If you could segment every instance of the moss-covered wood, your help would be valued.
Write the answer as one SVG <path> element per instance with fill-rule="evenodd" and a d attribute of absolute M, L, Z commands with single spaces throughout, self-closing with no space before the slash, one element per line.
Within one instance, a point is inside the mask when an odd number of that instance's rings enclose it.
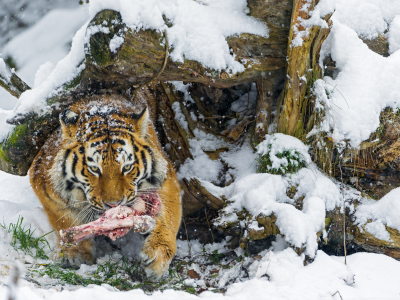
<path fill-rule="evenodd" d="M 60 125 L 55 122 L 48 121 L 45 117 L 30 119 L 29 121 L 23 124 L 15 126 L 2 143 L 0 143 L 0 170 L 9 173 L 22 176 L 26 175 L 31 164 L 37 153 L 45 141 L 42 136 L 48 136 Z"/>
<path fill-rule="evenodd" d="M 8 124 L 15 125 L 9 133 L 0 143 L 0 170 L 9 173 L 22 176 L 26 175 L 35 157 L 46 140 L 59 126 L 59 114 L 72 103 L 80 99 L 85 93 L 76 86 L 80 85 L 78 80 L 72 80 L 64 85 L 62 88 L 65 91 L 58 95 L 48 99 L 49 109 L 47 113 L 40 116 L 34 113 L 29 113 L 25 115 L 17 115 L 7 121 Z M 20 87 L 28 86 L 18 78 Z"/>

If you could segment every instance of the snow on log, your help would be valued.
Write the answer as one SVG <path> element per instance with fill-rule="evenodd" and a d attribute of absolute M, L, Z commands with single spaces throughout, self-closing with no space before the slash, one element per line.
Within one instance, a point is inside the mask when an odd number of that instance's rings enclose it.
<path fill-rule="evenodd" d="M 159 81 L 182 81 L 197 82 L 221 88 L 248 82 L 254 81 L 270 72 L 285 68 L 285 59 L 288 19 L 283 8 L 281 12 L 277 11 L 270 13 L 279 19 L 280 26 L 285 25 L 281 32 L 274 32 L 267 37 L 244 33 L 239 36 L 231 36 L 226 39 L 231 53 L 244 67 L 244 72 L 233 74 L 225 70 L 214 70 L 203 66 L 200 62 L 185 59 L 183 63 L 175 61 L 169 57 L 166 67 L 162 69 L 166 54 L 166 41 L 167 37 L 164 33 L 151 30 L 141 30 L 137 32 L 127 28 L 123 22 L 119 11 L 105 10 L 98 13 L 88 26 L 94 32 L 86 45 L 86 68 L 82 80 L 83 84 L 90 89 L 100 84 L 103 88 L 134 88 L 145 84 L 162 70 L 158 77 Z M 289 1 L 285 1 L 288 11 L 291 7 Z M 105 26 L 98 29 L 103 24 L 110 24 Z M 119 43 L 115 43 L 117 36 Z"/>
<path fill-rule="evenodd" d="M 4 88 L 7 91 L 13 96 L 17 98 L 25 91 L 30 89 L 30 87 L 23 81 L 17 76 L 13 70 L 9 71 L 3 59 L 0 58 L 0 86 Z"/>

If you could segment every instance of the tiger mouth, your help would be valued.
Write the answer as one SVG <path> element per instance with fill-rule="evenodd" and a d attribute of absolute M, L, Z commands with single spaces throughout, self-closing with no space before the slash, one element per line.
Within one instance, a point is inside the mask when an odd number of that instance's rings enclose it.
<path fill-rule="evenodd" d="M 128 202 L 125 195 L 122 201 L 114 206 L 108 205 L 107 203 L 103 202 L 104 209 L 100 209 L 97 207 L 92 206 L 92 209 L 96 211 L 100 215 L 114 207 L 121 206 L 126 206 L 132 208 L 139 213 L 137 215 L 148 215 L 150 216 L 154 215 L 154 212 L 159 210 L 159 207 L 161 207 L 161 199 L 156 189 L 143 193 L 139 192 L 134 199 Z"/>

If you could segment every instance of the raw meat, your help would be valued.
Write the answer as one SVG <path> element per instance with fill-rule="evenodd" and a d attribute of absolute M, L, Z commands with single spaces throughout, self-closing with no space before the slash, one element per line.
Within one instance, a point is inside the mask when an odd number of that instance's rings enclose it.
<path fill-rule="evenodd" d="M 118 206 L 105 211 L 103 215 L 98 219 L 92 222 L 63 230 L 60 230 L 61 242 L 62 245 L 77 244 L 85 239 L 100 235 L 106 235 L 115 241 L 117 238 L 125 235 L 132 229 L 136 232 L 146 232 L 152 230 L 155 225 L 155 221 L 154 217 L 158 214 L 161 208 L 161 200 L 157 192 L 150 192 L 143 195 L 136 197 L 135 203 L 131 207 L 125 206 Z"/>

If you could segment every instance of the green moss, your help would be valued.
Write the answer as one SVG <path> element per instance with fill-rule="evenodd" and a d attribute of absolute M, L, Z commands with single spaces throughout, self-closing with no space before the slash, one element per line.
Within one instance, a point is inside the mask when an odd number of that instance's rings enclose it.
<path fill-rule="evenodd" d="M 75 88 L 80 82 L 82 77 L 82 70 L 77 76 L 70 81 L 65 84 L 64 86 L 64 90 L 67 91 L 71 89 L 71 88 Z"/>
<path fill-rule="evenodd" d="M 3 144 L 1 144 L 0 151 L 0 160 L 2 160 L 8 162 L 12 162 L 8 156 L 7 155 L 4 149 L 3 148 Z"/>
<path fill-rule="evenodd" d="M 95 17 L 90 23 L 88 27 L 93 26 L 101 26 L 105 27 L 109 29 L 109 33 L 99 32 L 93 34 L 90 38 L 90 54 L 88 58 L 94 61 L 97 65 L 102 66 L 110 65 L 113 61 L 116 56 L 116 54 L 112 52 L 109 47 L 111 39 L 118 33 L 125 35 L 125 25 L 122 21 L 120 13 L 116 11 L 110 10 L 103 10 L 95 16 Z"/>
<path fill-rule="evenodd" d="M 23 136 L 25 136 L 29 129 L 28 123 L 23 123 L 25 124 L 17 125 L 9 135 L 6 140 L 4 146 L 8 147 L 9 146 L 13 146 L 17 145 L 20 141 L 20 137 Z"/>
<path fill-rule="evenodd" d="M 327 228 L 330 224 L 331 222 L 331 218 L 327 217 L 326 219 L 325 217 L 325 230 L 327 230 Z"/>

